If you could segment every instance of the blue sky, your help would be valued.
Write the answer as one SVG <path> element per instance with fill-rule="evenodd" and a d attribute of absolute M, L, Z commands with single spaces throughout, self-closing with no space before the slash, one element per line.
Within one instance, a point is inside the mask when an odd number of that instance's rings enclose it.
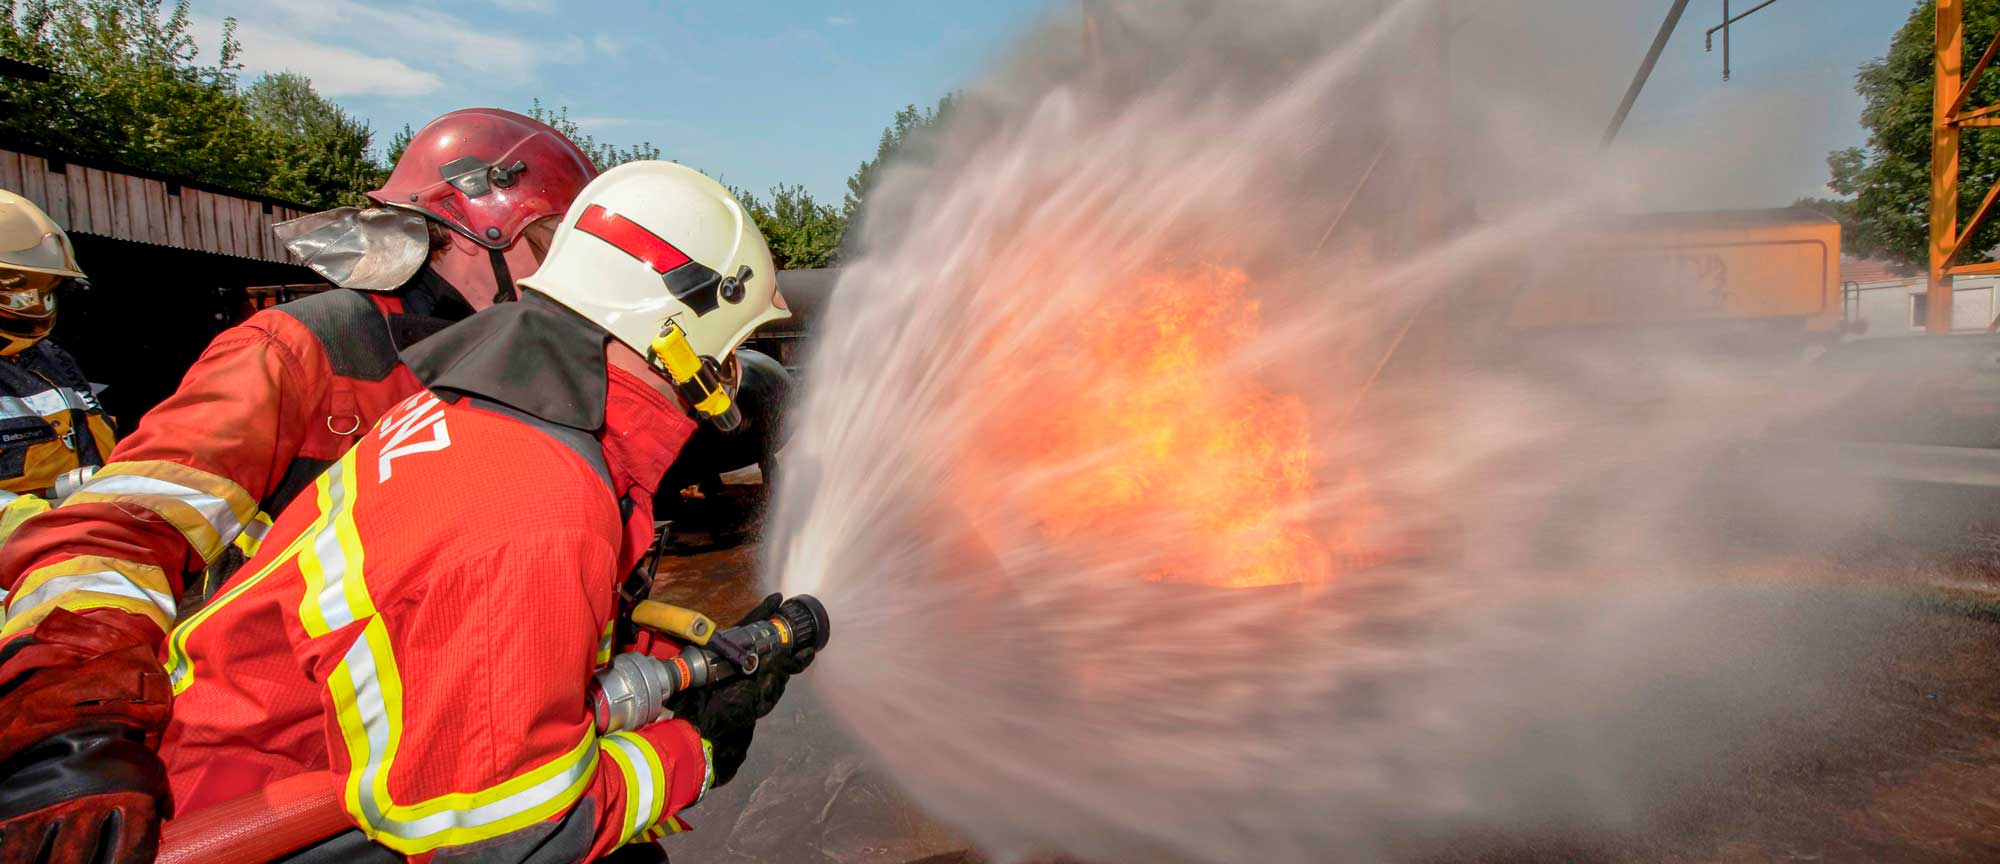
<path fill-rule="evenodd" d="M 926 104 L 971 80 L 1052 5 L 1046 0 L 718 0 L 565 2 L 548 0 L 194 0 L 198 42 L 212 47 L 224 16 L 239 18 L 245 64 L 252 73 L 290 68 L 308 74 L 323 93 L 373 124 L 381 141 L 405 123 L 416 124 L 452 108 L 481 104 L 525 110 L 530 97 L 568 107 L 587 133 L 618 144 L 650 140 L 668 155 L 758 192 L 776 183 L 802 183 L 823 200 L 838 202 L 847 177 L 873 150 L 883 126 L 903 104 Z M 1700 31 L 1720 20 L 1721 0 L 1695 0 L 1627 131 L 1633 142 L 1657 144 L 1731 136 L 1744 141 L 1755 160 L 1734 160 L 1733 178 L 1673 206 L 1758 206 L 1822 191 L 1825 151 L 1861 142 L 1852 78 L 1856 65 L 1882 53 L 1913 0 L 1782 0 L 1737 27 L 1735 81 L 1720 82 L 1721 53 L 1703 54 Z M 1614 20 L 1603 40 L 1614 72 L 1574 83 L 1581 113 L 1606 119 L 1668 3 L 1646 0 Z M 1457 0 L 1475 26 L 1461 29 L 1460 40 L 1509 23 L 1480 0 Z M 1568 50 L 1552 35 L 1547 51 Z"/>

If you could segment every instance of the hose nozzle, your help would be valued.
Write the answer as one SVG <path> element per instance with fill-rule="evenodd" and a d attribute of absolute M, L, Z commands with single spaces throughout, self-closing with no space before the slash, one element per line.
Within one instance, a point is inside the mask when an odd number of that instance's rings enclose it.
<path fill-rule="evenodd" d="M 667 699 L 684 690 L 708 686 L 742 674 L 753 674 L 767 662 L 790 657 L 801 648 L 824 649 L 830 636 L 830 619 L 824 605 L 811 595 L 797 595 L 782 602 L 773 616 L 718 632 L 706 645 L 686 645 L 677 656 L 664 660 L 640 653 L 620 654 L 594 676 L 589 697 L 595 723 L 602 734 L 634 729 L 665 717 Z"/>

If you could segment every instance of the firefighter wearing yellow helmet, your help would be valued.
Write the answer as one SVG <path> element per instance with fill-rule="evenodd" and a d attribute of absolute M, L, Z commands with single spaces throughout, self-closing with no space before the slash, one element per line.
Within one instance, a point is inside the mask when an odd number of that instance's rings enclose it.
<path fill-rule="evenodd" d="M 112 420 L 104 411 L 72 356 L 46 338 L 55 323 L 58 289 L 84 278 L 66 234 L 34 202 L 0 189 L 0 506 L 0 540 L 25 518 L 48 508 L 44 499 L 58 496 L 101 464 L 116 442 Z"/>

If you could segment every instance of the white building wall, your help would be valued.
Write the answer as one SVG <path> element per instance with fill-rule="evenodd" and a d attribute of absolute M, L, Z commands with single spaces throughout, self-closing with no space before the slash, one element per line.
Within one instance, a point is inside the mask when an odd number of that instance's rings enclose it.
<path fill-rule="evenodd" d="M 1847 287 L 1846 316 L 1848 321 L 1863 323 L 1865 327 L 1851 338 L 1876 338 L 1907 335 L 1923 331 L 1922 301 L 1926 286 L 1922 277 Z M 1996 305 L 2000 277 L 1960 277 L 1955 282 L 1953 318 L 1954 332 L 1983 332 L 2000 312 L 2000 305 Z"/>

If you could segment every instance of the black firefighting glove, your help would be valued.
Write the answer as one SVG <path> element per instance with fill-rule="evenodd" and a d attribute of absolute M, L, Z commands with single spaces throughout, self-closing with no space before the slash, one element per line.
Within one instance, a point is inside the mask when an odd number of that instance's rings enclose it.
<path fill-rule="evenodd" d="M 789 657 L 761 666 L 755 674 L 736 677 L 716 685 L 687 691 L 679 696 L 675 716 L 688 720 L 711 745 L 716 787 L 722 786 L 732 779 L 745 759 L 752 741 L 756 721 L 769 714 L 783 696 L 789 677 L 803 670 L 812 660 L 814 649 L 805 646 Z M 737 626 L 774 617 L 780 604 L 781 594 L 771 594 L 739 622 Z"/>
<path fill-rule="evenodd" d="M 158 845 L 161 802 L 168 800 L 166 773 L 159 757 L 129 730 L 118 726 L 96 726 L 69 730 L 53 735 L 15 755 L 0 767 L 0 861 L 33 864 L 143 864 L 154 859 Z"/>

